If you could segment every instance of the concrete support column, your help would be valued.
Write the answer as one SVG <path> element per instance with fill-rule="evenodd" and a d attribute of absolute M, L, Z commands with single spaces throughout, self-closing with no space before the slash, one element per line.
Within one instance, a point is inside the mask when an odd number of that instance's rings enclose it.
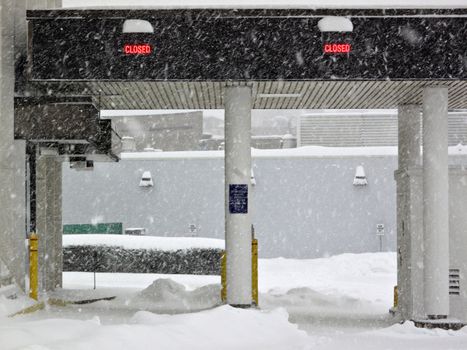
<path fill-rule="evenodd" d="M 423 175 L 424 209 L 423 213 L 424 223 L 424 303 L 425 313 L 428 318 L 445 318 L 449 313 L 449 216 L 448 187 L 449 183 L 448 168 L 448 89 L 444 87 L 426 87 L 423 96 Z"/>
<path fill-rule="evenodd" d="M 36 228 L 39 239 L 39 290 L 43 292 L 50 291 L 62 286 L 62 218 L 61 214 L 62 200 L 62 165 L 56 155 L 50 154 L 45 155 L 41 155 L 37 158 L 36 169 Z"/>
<path fill-rule="evenodd" d="M 420 106 L 412 104 L 413 105 L 401 105 L 398 109 L 398 166 L 399 170 L 405 170 L 412 166 L 421 166 L 421 133 Z"/>
<path fill-rule="evenodd" d="M 56 8 L 60 8 L 62 5 L 62 0 L 26 0 L 28 10 L 29 9 L 41 9 Z"/>
<path fill-rule="evenodd" d="M 62 6 L 62 0 L 48 0 L 48 7 L 51 8 L 61 8 Z"/>
<path fill-rule="evenodd" d="M 227 266 L 227 303 L 236 306 L 252 306 L 252 290 L 251 239 L 251 209 L 249 203 L 251 167 L 251 88 L 247 86 L 227 86 L 225 90 L 224 100 L 225 108 L 225 223 Z"/>
<path fill-rule="evenodd" d="M 1 205 L 0 216 L 0 259 L 11 275 L 11 280 L 24 289 L 26 272 L 26 256 L 27 250 L 25 244 L 26 232 L 25 175 L 25 141 L 14 141 L 14 104 L 15 82 L 15 65 L 17 61 L 26 55 L 26 9 L 41 6 L 45 9 L 49 4 L 39 0 L 17 0 L 0 6 L 0 132 L 0 201 Z M 54 1 L 54 7 L 60 6 L 60 1 Z M 22 89 L 17 86 L 18 92 Z"/>
<path fill-rule="evenodd" d="M 14 141 L 14 102 L 13 98 L 14 94 L 15 72 L 14 47 L 15 13 L 13 3 L 12 6 L 0 6 L 0 127 L 0 201 L 1 205 L 0 216 L 0 259 L 11 275 L 11 279 L 24 289 L 25 284 L 25 261 L 26 255 L 25 240 L 26 236 L 25 227 L 24 194 L 24 173 L 25 157 L 24 142 Z"/>
<path fill-rule="evenodd" d="M 421 109 L 419 105 L 401 105 L 398 109 L 398 169 L 395 174 L 397 185 L 397 262 L 399 302 L 397 312 L 404 319 L 411 319 L 423 317 L 423 299 L 419 296 L 423 296 L 423 185 L 421 167 Z"/>

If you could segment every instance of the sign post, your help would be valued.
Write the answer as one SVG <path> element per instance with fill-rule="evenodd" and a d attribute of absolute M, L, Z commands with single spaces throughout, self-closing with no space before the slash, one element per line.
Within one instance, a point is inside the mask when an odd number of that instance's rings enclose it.
<path fill-rule="evenodd" d="M 379 251 L 382 252 L 383 250 L 383 237 L 385 233 L 383 232 L 385 231 L 384 224 L 377 224 L 377 230 L 376 234 L 379 238 Z"/>

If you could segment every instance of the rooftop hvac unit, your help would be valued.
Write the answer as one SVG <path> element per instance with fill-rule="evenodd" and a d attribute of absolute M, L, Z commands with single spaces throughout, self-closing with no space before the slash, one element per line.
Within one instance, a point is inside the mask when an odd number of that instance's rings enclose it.
<path fill-rule="evenodd" d="M 122 152 L 135 152 L 136 150 L 136 143 L 134 137 L 127 136 L 123 136 L 121 142 L 122 140 Z"/>

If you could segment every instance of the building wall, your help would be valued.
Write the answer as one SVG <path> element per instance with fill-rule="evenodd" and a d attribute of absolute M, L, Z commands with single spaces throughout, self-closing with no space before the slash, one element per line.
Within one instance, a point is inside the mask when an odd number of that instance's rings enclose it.
<path fill-rule="evenodd" d="M 330 113 L 302 115 L 299 119 L 299 130 L 298 134 L 300 141 L 299 146 L 316 145 L 338 147 L 388 146 L 397 146 L 397 113 L 376 113 L 365 111 L 357 112 L 340 112 L 336 114 Z M 467 114 L 458 112 L 456 113 L 449 113 L 448 120 L 448 145 L 453 146 L 460 144 L 458 143 L 466 144 L 467 140 Z"/>
<path fill-rule="evenodd" d="M 376 224 L 385 224 L 385 235 L 383 239 L 383 249 L 394 251 L 396 242 L 396 193 L 393 173 L 396 167 L 397 156 L 356 157 L 306 157 L 254 158 L 253 165 L 255 178 L 253 215 L 256 232 L 260 243 L 260 256 L 310 258 L 349 252 L 355 253 L 379 250 L 379 239 L 376 235 Z M 198 158 L 143 160 L 123 160 L 118 163 L 97 163 L 93 171 L 73 171 L 65 162 L 63 172 L 63 224 L 110 222 L 123 222 L 124 227 L 146 227 L 148 234 L 164 236 L 189 236 L 189 224 L 197 225 L 199 236 L 220 238 L 224 237 L 224 212 L 223 159 L 219 157 L 206 158 Z M 355 167 L 363 164 L 369 184 L 361 187 L 353 186 Z M 142 171 L 151 171 L 154 187 L 148 189 L 139 187 Z"/>

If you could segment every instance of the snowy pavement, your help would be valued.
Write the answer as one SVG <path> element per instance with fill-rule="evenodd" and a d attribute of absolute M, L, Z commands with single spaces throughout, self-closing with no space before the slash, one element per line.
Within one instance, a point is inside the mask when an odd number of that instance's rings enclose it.
<path fill-rule="evenodd" d="M 219 276 L 205 276 L 140 274 L 97 274 L 97 289 L 93 290 L 93 273 L 64 273 L 64 289 L 48 296 L 70 301 L 116 295 L 115 300 L 84 305 L 48 306 L 43 310 L 27 315 L 7 319 L 7 315 L 32 303 L 23 297 L 13 300 L 6 299 L 0 292 L 0 350 L 21 349 L 101 349 L 273 349 L 467 349 L 467 330 L 453 331 L 416 329 L 411 322 L 396 325 L 387 312 L 392 303 L 392 292 L 396 279 L 396 253 L 367 253 L 363 254 L 346 254 L 319 259 L 304 260 L 284 259 L 260 259 L 259 267 L 260 310 L 244 310 L 219 305 Z"/>

